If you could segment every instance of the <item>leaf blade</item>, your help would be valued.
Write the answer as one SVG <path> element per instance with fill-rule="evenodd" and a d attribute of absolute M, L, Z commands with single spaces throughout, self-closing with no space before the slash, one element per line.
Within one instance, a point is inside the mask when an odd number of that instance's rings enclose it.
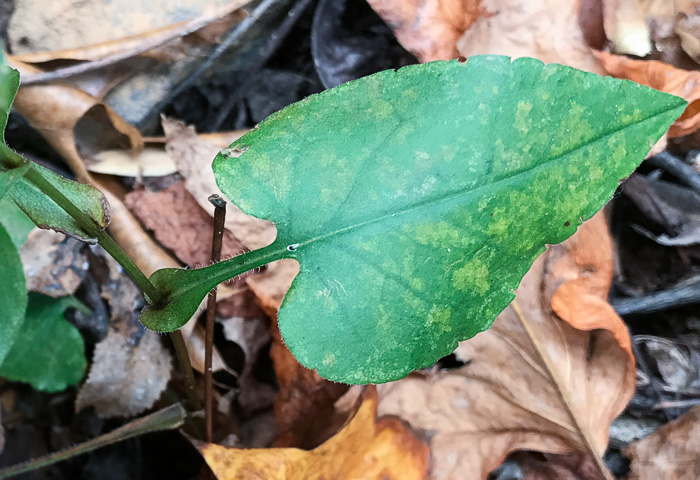
<path fill-rule="evenodd" d="M 83 340 L 76 328 L 64 318 L 63 313 L 66 308 L 70 307 L 86 310 L 85 306 L 73 297 L 53 298 L 30 291 L 25 321 L 11 350 L 0 365 L 0 375 L 13 381 L 21 381 L 31 384 L 35 389 L 50 392 L 60 391 L 76 383 L 82 378 L 87 364 L 84 354 Z"/>
<path fill-rule="evenodd" d="M 4 225 L 0 222 L 0 276 L 3 280 L 0 284 L 0 305 L 2 305 L 2 314 L 0 318 L 0 357 L 0 365 L 4 361 L 17 339 L 24 320 L 27 302 L 24 273 L 18 249 L 15 245 L 12 237 L 7 231 Z"/>
<path fill-rule="evenodd" d="M 510 301 L 522 275 L 548 243 L 558 243 L 572 234 L 582 219 L 590 218 L 611 196 L 620 180 L 633 171 L 651 145 L 683 111 L 685 101 L 638 86 L 528 59 L 488 56 L 471 58 L 467 63 L 438 62 L 377 74 L 309 98 L 275 114 L 216 158 L 213 167 L 221 190 L 246 213 L 275 222 L 278 229 L 277 243 L 289 244 L 290 256 L 298 259 L 302 267 L 278 314 L 282 336 L 298 360 L 327 378 L 352 383 L 381 382 L 402 377 L 412 369 L 432 364 L 463 340 L 485 329 Z"/>

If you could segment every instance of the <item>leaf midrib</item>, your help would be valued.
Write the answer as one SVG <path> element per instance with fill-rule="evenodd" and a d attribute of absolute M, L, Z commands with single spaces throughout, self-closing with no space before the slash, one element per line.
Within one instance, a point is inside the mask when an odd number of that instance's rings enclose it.
<path fill-rule="evenodd" d="M 439 203 L 448 202 L 463 196 L 467 197 L 472 195 L 476 195 L 483 190 L 495 188 L 543 169 L 548 166 L 598 142 L 605 140 L 623 131 L 670 112 L 679 106 L 656 113 L 650 116 L 615 129 L 599 137 L 590 140 L 564 153 L 551 158 L 537 165 L 532 168 L 478 187 L 474 189 L 457 191 L 427 202 L 420 202 L 400 211 L 379 216 L 369 220 L 344 227 L 309 239 L 298 243 L 298 247 L 310 244 L 354 230 L 398 216 L 405 215 L 424 208 L 428 208 Z M 288 257 L 284 255 L 279 258 Z"/>

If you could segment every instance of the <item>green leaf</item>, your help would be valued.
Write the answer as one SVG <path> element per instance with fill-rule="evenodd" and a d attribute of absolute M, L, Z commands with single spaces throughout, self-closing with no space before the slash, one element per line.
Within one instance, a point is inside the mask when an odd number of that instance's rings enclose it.
<path fill-rule="evenodd" d="M 27 298 L 25 278 L 21 261 L 17 247 L 1 222 L 0 225 L 0 277 L 2 281 L 0 285 L 0 365 L 14 344 L 25 317 Z"/>
<path fill-rule="evenodd" d="M 24 213 L 40 228 L 52 229 L 90 243 L 96 243 L 95 232 L 84 228 L 53 199 L 40 188 L 35 180 L 24 177 L 10 188 L 7 194 Z M 102 230 L 106 228 L 112 218 L 109 207 L 102 193 L 91 186 L 67 179 L 39 165 L 33 164 L 32 168 L 48 183 L 61 193 L 82 212 L 88 215 L 97 229 Z"/>
<path fill-rule="evenodd" d="M 50 392 L 60 391 L 78 382 L 83 376 L 86 366 L 83 340 L 76 328 L 65 320 L 63 313 L 67 307 L 71 307 L 86 311 L 85 307 L 73 297 L 54 298 L 31 292 L 25 320 L 14 345 L 0 366 L 0 375 L 12 381 L 19 381 L 31 384 L 35 389 Z"/>
<path fill-rule="evenodd" d="M 96 243 L 95 229 L 104 230 L 110 221 L 110 209 L 103 194 L 91 186 L 66 179 L 43 167 L 28 161 L 16 153 L 5 144 L 4 133 L 13 101 L 19 87 L 19 73 L 3 63 L 0 67 L 0 130 L 2 137 L 0 144 L 0 199 L 5 195 L 11 198 L 22 211 L 40 228 L 49 228 L 92 243 Z M 53 192 L 47 191 L 47 187 L 62 194 L 71 203 L 91 219 L 88 229 L 65 211 L 65 206 Z M 0 62 L 4 60 L 0 54 Z"/>
<path fill-rule="evenodd" d="M 456 347 L 457 342 L 485 330 L 512 299 L 519 281 L 546 245 L 562 242 L 609 200 L 619 183 L 633 171 L 657 139 L 683 111 L 686 101 L 627 81 L 605 78 L 558 65 L 544 65 L 535 59 L 479 55 L 465 62 L 437 62 L 375 74 L 308 98 L 274 114 L 215 158 L 214 171 L 221 190 L 246 213 L 275 222 L 278 230 L 277 241 L 263 253 L 268 258 L 292 257 L 300 261 L 300 270 L 279 311 L 279 326 L 287 346 L 301 363 L 330 379 L 350 383 L 383 382 L 401 378 L 413 369 L 431 365 Z M 156 280 L 175 286 L 169 295 L 172 304 L 221 278 L 226 262 L 200 271 L 154 273 Z M 153 307 L 144 314 L 144 324 L 157 315 Z M 228 273 L 240 273 L 233 263 Z M 243 256 L 254 260 L 257 251 Z"/>
<path fill-rule="evenodd" d="M 19 87 L 19 72 L 4 64 L 4 58 L 0 53 L 0 135 L 4 144 L 4 134 L 12 104 Z"/>
<path fill-rule="evenodd" d="M 26 240 L 29 233 L 35 226 L 33 222 L 14 204 L 11 199 L 5 198 L 0 200 L 0 225 L 3 225 L 10 237 L 18 250 Z"/>

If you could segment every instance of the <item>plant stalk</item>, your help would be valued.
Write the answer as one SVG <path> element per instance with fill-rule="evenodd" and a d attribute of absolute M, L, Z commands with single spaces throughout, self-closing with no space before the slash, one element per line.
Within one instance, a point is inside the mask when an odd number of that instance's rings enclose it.
<path fill-rule="evenodd" d="M 51 465 L 97 449 L 115 443 L 147 433 L 152 432 L 175 429 L 183 425 L 187 413 L 180 404 L 176 404 L 129 423 L 113 431 L 64 450 L 57 452 L 17 465 L 0 470 L 0 479 L 4 479 Z"/>
<path fill-rule="evenodd" d="M 218 287 L 214 287 L 208 295 L 205 336 L 205 364 L 204 368 L 205 382 L 205 440 L 210 443 L 212 442 L 213 429 L 213 382 L 212 361 L 215 319 L 216 313 L 216 300 Z M 208 200 L 215 206 L 214 223 L 214 229 L 212 239 L 211 259 L 213 263 L 220 263 L 226 212 L 226 203 L 222 198 L 217 195 L 211 195 Z"/>
<path fill-rule="evenodd" d="M 98 242 L 124 269 L 127 273 L 142 290 L 148 298 L 151 303 L 159 303 L 164 299 L 161 293 L 134 263 L 131 259 L 107 233 L 94 223 L 91 217 L 83 212 L 59 190 L 49 182 L 34 168 L 33 164 L 29 163 L 30 169 L 25 173 L 25 177 L 58 205 L 75 220 L 77 224 L 92 236 L 96 238 Z M 20 165 L 28 161 L 6 147 L 3 152 L 7 155 L 12 154 L 13 163 Z"/>
<path fill-rule="evenodd" d="M 174 346 L 178 360 L 185 377 L 187 388 L 188 401 L 190 410 L 201 410 L 201 405 L 195 386 L 195 380 L 194 373 L 185 342 L 180 329 L 170 332 L 169 334 Z"/>

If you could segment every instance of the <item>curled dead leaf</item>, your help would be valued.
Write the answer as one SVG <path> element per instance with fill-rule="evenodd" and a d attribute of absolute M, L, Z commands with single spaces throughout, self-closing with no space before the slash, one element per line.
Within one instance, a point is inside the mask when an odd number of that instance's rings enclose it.
<path fill-rule="evenodd" d="M 172 362 L 170 353 L 163 347 L 160 337 L 154 332 L 146 330 L 139 320 L 139 312 L 144 302 L 142 294 L 136 285 L 122 273 L 118 264 L 108 256 L 102 255 L 108 267 L 108 281 L 103 285 L 102 294 L 111 306 L 111 318 L 107 337 L 96 345 L 90 370 L 86 381 L 81 388 L 76 399 L 76 410 L 80 410 L 92 405 L 101 417 L 108 418 L 134 416 L 152 407 L 166 386 L 171 376 Z"/>
<path fill-rule="evenodd" d="M 491 14 L 483 16 L 473 23 L 456 44 L 462 56 L 467 57 L 479 54 L 498 54 L 519 57 L 527 56 L 536 58 L 546 63 L 557 63 L 600 74 L 604 72 L 584 40 L 584 36 L 579 26 L 579 0 L 482 0 L 480 7 Z"/>
<path fill-rule="evenodd" d="M 578 233 L 564 244 L 552 247 L 538 259 L 522 281 L 516 293 L 516 307 L 510 307 L 500 314 L 490 329 L 461 344 L 454 354 L 466 364 L 460 368 L 423 377 L 411 377 L 386 385 L 380 393 L 379 414 L 397 415 L 410 423 L 413 428 L 431 432 L 432 476 L 437 479 L 483 479 L 514 450 L 529 450 L 551 453 L 584 453 L 595 463 L 600 477 L 611 478 L 601 459 L 607 445 L 609 428 L 613 418 L 623 410 L 635 390 L 635 371 L 624 326 L 613 311 L 599 308 L 599 296 L 610 287 L 610 239 L 601 214 L 581 226 Z M 572 306 L 567 295 L 562 296 L 559 310 L 588 330 L 577 329 L 555 315 L 550 305 L 551 297 L 563 285 L 584 289 L 585 297 Z M 569 309 L 574 306 L 593 311 L 597 317 L 592 324 L 577 318 Z"/>
<path fill-rule="evenodd" d="M 668 138 L 678 137 L 692 133 L 700 128 L 700 72 L 683 70 L 659 61 L 648 60 L 635 60 L 622 56 L 596 50 L 595 55 L 601 62 L 605 70 L 613 76 L 630 80 L 664 92 L 679 96 L 689 102 L 685 111 L 668 130 Z"/>
<path fill-rule="evenodd" d="M 376 420 L 377 396 L 373 386 L 368 386 L 364 400 L 356 414 L 343 429 L 325 443 L 310 452 L 293 448 L 247 449 L 235 449 L 212 444 L 197 445 L 207 463 L 219 480 L 250 480 L 264 478 L 271 480 L 318 480 L 332 478 L 338 480 L 362 479 L 367 480 L 418 480 L 426 477 L 430 453 L 428 447 L 418 439 L 397 419 L 386 419 Z"/>
<path fill-rule="evenodd" d="M 448 60 L 460 56 L 456 46 L 458 40 L 471 25 L 475 21 L 482 15 L 481 0 L 368 0 L 368 2 L 381 18 L 393 29 L 398 41 L 422 62 L 437 60 Z"/>

